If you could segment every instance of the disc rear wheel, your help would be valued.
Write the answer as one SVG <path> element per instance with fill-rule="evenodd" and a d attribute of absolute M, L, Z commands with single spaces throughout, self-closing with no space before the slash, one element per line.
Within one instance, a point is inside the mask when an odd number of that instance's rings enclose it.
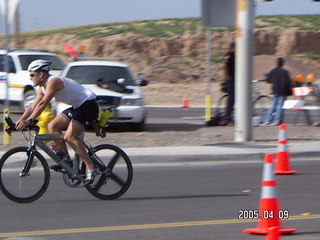
<path fill-rule="evenodd" d="M 113 145 L 107 144 L 103 144 L 94 148 L 95 155 L 91 157 L 95 160 L 96 167 L 99 166 L 100 172 L 95 178 L 92 184 L 86 186 L 86 188 L 91 194 L 100 199 L 107 200 L 112 200 L 118 198 L 124 194 L 128 189 L 131 184 L 133 175 L 133 171 L 131 162 L 129 158 L 125 152 L 118 147 Z"/>

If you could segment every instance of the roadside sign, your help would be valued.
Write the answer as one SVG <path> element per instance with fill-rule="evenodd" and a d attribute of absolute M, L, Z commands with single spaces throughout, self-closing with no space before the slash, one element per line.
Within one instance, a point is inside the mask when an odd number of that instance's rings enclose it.
<path fill-rule="evenodd" d="M 235 26 L 236 18 L 236 1 L 234 0 L 202 0 L 201 4 L 201 8 L 202 24 L 209 27 L 212 26 Z"/>
<path fill-rule="evenodd" d="M 17 8 L 19 1 L 19 0 L 0 0 L 0 9 L 3 16 L 5 16 L 7 14 L 8 17 L 7 18 L 9 22 L 12 22 L 14 18 L 15 14 L 15 12 Z M 7 7 L 9 9 L 6 9 L 6 4 L 5 1 L 7 1 L 8 6 Z M 6 10 L 8 10 L 8 13 L 6 13 Z"/>

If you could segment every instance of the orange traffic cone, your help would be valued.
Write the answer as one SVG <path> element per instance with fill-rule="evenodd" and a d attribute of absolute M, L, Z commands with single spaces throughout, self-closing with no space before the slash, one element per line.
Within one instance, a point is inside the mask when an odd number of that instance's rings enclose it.
<path fill-rule="evenodd" d="M 279 227 L 277 226 L 275 227 L 269 228 L 268 231 L 266 238 L 266 240 L 280 240 L 280 238 Z"/>
<path fill-rule="evenodd" d="M 290 155 L 287 149 L 286 130 L 286 125 L 285 123 L 281 123 L 279 127 L 278 149 L 277 151 L 276 158 L 277 158 L 276 161 L 275 174 L 283 174 L 281 175 L 289 174 L 293 174 L 297 172 L 298 171 L 293 170 L 289 170 L 291 169 L 290 162 Z"/>
<path fill-rule="evenodd" d="M 264 163 L 262 185 L 259 213 L 258 220 L 259 218 L 258 227 L 256 228 L 250 228 L 242 230 L 247 233 L 258 234 L 268 234 L 269 229 L 274 227 L 278 227 L 280 233 L 291 233 L 296 231 L 296 229 L 281 229 L 281 218 L 285 218 L 284 217 L 283 211 L 279 209 L 279 203 L 278 199 L 276 195 L 276 185 L 277 185 L 273 171 L 273 154 L 266 154 L 265 156 Z"/>
<path fill-rule="evenodd" d="M 190 107 L 189 103 L 188 92 L 186 92 L 183 98 L 183 102 L 181 106 L 181 108 L 186 108 Z"/>

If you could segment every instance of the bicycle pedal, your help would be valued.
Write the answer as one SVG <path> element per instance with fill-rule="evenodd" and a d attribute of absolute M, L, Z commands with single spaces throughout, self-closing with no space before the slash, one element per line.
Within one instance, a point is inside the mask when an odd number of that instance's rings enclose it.
<path fill-rule="evenodd" d="M 52 171 L 53 170 L 57 172 L 61 171 L 62 169 L 63 168 L 59 165 L 52 165 L 49 167 Z"/>
<path fill-rule="evenodd" d="M 66 171 L 62 169 L 56 169 L 58 170 L 52 169 L 54 171 L 62 174 L 66 174 Z"/>
<path fill-rule="evenodd" d="M 82 186 L 84 187 L 88 185 L 91 185 L 94 181 L 94 179 L 88 181 L 86 180 L 83 181 L 83 185 Z"/>

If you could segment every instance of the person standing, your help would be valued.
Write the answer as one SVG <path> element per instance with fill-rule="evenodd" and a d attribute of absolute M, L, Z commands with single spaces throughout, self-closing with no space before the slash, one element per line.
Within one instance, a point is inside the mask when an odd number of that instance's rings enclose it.
<path fill-rule="evenodd" d="M 264 126 L 270 125 L 275 126 L 283 123 L 284 118 L 284 114 L 283 105 L 287 97 L 288 96 L 292 95 L 292 89 L 289 72 L 283 68 L 285 61 L 283 58 L 279 57 L 276 61 L 276 67 L 271 70 L 267 75 L 267 82 L 272 84 L 272 91 L 273 95 L 272 100 L 272 104 L 268 110 L 263 122 L 261 125 Z"/>
<path fill-rule="evenodd" d="M 228 96 L 227 103 L 226 111 L 222 121 L 223 123 L 220 125 L 227 125 L 228 123 L 233 121 L 232 115 L 234 106 L 235 98 L 235 42 L 231 42 L 229 46 L 229 51 L 225 54 L 224 59 L 224 68 L 227 86 L 227 92 Z"/>

